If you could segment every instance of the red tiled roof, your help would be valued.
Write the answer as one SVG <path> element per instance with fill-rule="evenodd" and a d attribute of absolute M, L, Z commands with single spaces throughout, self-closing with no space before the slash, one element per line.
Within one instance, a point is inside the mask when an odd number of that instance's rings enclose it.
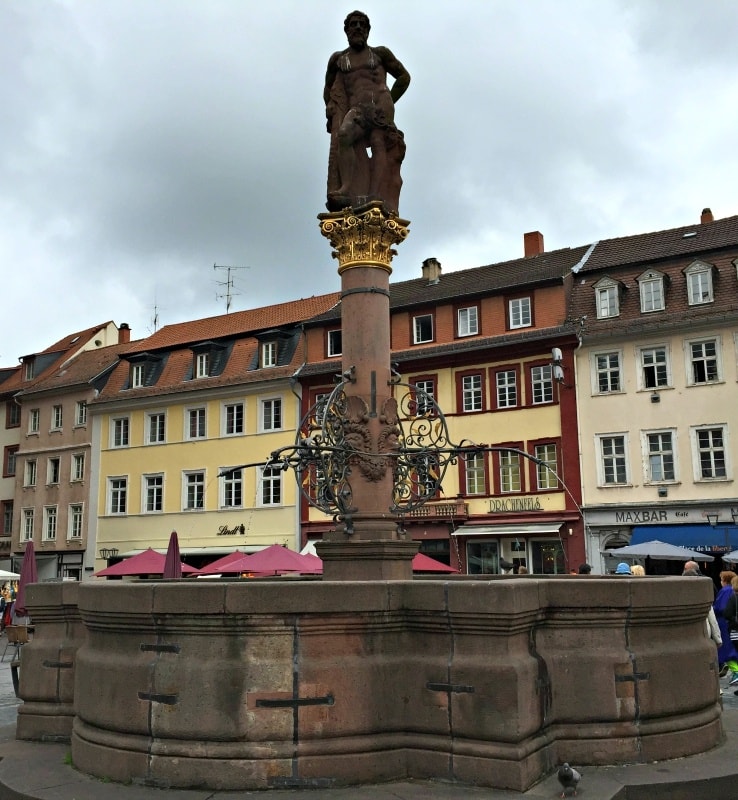
<path fill-rule="evenodd" d="M 164 349 L 200 342 L 256 332 L 274 327 L 298 323 L 325 312 L 336 304 L 341 296 L 339 292 L 332 293 L 239 312 L 165 326 L 148 338 L 138 342 L 137 348 L 133 348 L 128 352 L 140 352 Z"/>

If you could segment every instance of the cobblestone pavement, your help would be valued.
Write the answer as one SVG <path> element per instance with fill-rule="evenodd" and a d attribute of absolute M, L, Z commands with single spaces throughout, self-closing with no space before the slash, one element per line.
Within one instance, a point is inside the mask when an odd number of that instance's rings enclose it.
<path fill-rule="evenodd" d="M 10 649 L 7 655 L 7 660 L 0 663 L 0 727 L 5 729 L 7 725 L 15 724 L 17 716 L 17 709 L 21 702 L 15 695 L 13 687 L 10 663 Z M 5 640 L 0 637 L 0 656 L 5 646 Z"/>

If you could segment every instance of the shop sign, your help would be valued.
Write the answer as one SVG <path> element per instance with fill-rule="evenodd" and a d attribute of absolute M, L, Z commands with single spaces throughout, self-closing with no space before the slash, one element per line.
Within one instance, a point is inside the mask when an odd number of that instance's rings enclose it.
<path fill-rule="evenodd" d="M 489 513 L 522 512 L 539 511 L 543 510 L 539 497 L 531 496 L 523 497 L 493 498 L 489 500 Z"/>
<path fill-rule="evenodd" d="M 240 534 L 241 535 L 245 535 L 245 527 L 242 523 L 241 525 L 237 525 L 232 528 L 228 528 L 227 526 L 221 526 L 218 530 L 216 535 L 221 536 L 227 536 Z"/>

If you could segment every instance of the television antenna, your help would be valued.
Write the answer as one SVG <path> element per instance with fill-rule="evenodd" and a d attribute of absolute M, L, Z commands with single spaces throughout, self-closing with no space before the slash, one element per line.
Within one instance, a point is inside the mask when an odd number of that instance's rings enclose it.
<path fill-rule="evenodd" d="M 225 294 L 216 294 L 216 300 L 226 299 L 226 314 L 229 313 L 232 301 L 234 284 L 232 273 L 237 270 L 249 269 L 250 267 L 246 266 L 242 267 L 225 265 L 218 265 L 214 263 L 214 270 L 226 270 L 226 280 L 217 282 L 218 286 L 225 287 Z M 240 292 L 235 292 L 235 294 L 240 294 Z"/>

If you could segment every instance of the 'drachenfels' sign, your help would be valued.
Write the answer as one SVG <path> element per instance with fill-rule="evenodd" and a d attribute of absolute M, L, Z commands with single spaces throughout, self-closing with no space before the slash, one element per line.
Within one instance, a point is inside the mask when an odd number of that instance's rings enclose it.
<path fill-rule="evenodd" d="M 539 497 L 533 496 L 525 496 L 521 497 L 494 498 L 489 500 L 489 513 L 502 512 L 539 511 L 543 510 Z"/>

